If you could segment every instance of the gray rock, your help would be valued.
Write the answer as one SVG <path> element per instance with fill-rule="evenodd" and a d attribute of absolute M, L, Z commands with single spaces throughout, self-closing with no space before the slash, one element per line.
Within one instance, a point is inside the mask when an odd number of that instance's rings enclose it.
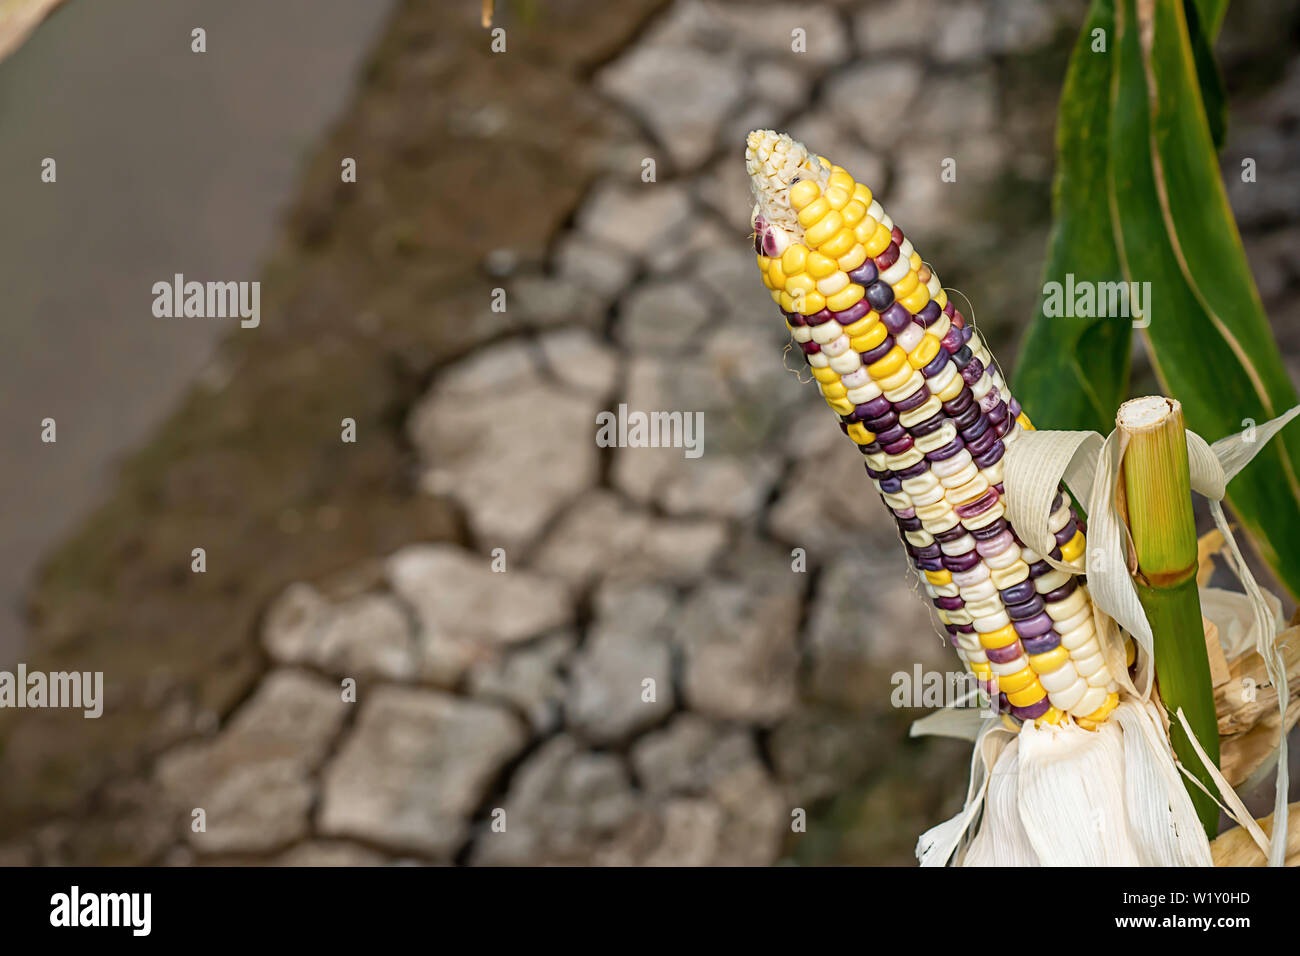
<path fill-rule="evenodd" d="M 390 861 L 388 857 L 369 849 L 345 842 L 323 841 L 311 841 L 296 846 L 275 858 L 273 865 L 293 867 L 370 867 L 387 865 Z"/>
<path fill-rule="evenodd" d="M 667 589 L 643 587 L 631 588 L 605 587 L 596 595 L 596 616 L 586 643 L 573 661 L 571 687 L 565 706 L 568 722 L 579 736 L 598 744 L 614 743 L 662 720 L 674 706 L 668 621 L 676 605 Z M 654 681 L 652 689 L 643 686 L 646 680 Z M 654 700 L 645 699 L 652 690 Z"/>
<path fill-rule="evenodd" d="M 897 145 L 896 131 L 908 117 L 909 128 L 916 121 L 909 109 L 921 89 L 923 73 L 921 67 L 911 60 L 868 61 L 834 77 L 827 88 L 827 113 L 842 123 L 851 123 L 863 141 L 873 149 L 887 150 Z M 834 162 L 842 162 L 833 156 L 826 154 Z"/>
<path fill-rule="evenodd" d="M 758 590 L 751 581 L 711 581 L 701 586 L 688 600 L 678 623 L 677 641 L 685 650 L 684 692 L 688 706 L 702 713 L 724 719 L 750 720 L 765 725 L 786 716 L 795 707 L 798 658 L 796 639 L 801 604 L 793 582 L 785 589 Z"/>
<path fill-rule="evenodd" d="M 574 612 L 564 583 L 510 566 L 507 554 L 506 572 L 492 571 L 490 560 L 450 544 L 408 546 L 389 557 L 387 571 L 393 590 L 414 608 L 420 627 L 418 638 L 422 651 L 421 674 L 443 685 L 453 684 L 471 664 L 493 660 L 498 648 L 570 624 Z"/>
<path fill-rule="evenodd" d="M 499 707 L 431 692 L 402 688 L 380 688 L 363 701 L 359 721 L 324 774 L 319 829 L 325 836 L 354 837 L 402 851 L 416 850 L 441 859 L 451 858 L 467 836 L 469 822 L 499 770 L 524 747 L 528 735 L 519 721 Z"/>
<path fill-rule="evenodd" d="M 987 37 L 990 14 L 986 4 L 976 0 L 968 0 L 950 5 L 936 25 L 937 35 L 933 44 L 933 51 L 937 59 L 946 63 L 968 62 L 986 55 L 988 51 Z"/>
<path fill-rule="evenodd" d="M 617 326 L 619 340 L 633 350 L 674 354 L 687 351 L 698 346 L 696 339 L 710 315 L 709 303 L 699 288 L 690 280 L 677 277 L 648 282 L 639 286 L 630 293 L 622 305 Z"/>
<path fill-rule="evenodd" d="M 269 654 L 277 663 L 310 665 L 340 676 L 372 675 L 397 680 L 411 679 L 417 672 L 414 641 L 409 622 L 400 604 L 389 595 L 365 594 L 332 606 L 310 585 L 298 583 L 289 587 L 268 611 L 263 638 Z"/>
<path fill-rule="evenodd" d="M 626 252 L 620 248 L 622 243 L 612 244 L 604 238 L 595 238 L 581 232 L 570 232 L 561 240 L 556 251 L 556 267 L 560 276 L 591 290 L 608 300 L 614 299 L 629 284 L 635 271 L 635 264 Z M 628 222 L 621 224 L 609 224 L 617 228 L 635 228 L 636 223 Z"/>
<path fill-rule="evenodd" d="M 721 56 L 682 46 L 647 42 L 635 45 L 596 76 L 598 90 L 618 101 L 642 119 L 667 150 L 676 167 L 685 170 L 698 166 L 714 151 L 719 125 L 739 101 L 744 91 L 743 75 L 734 56 Z"/>
<path fill-rule="evenodd" d="M 576 221 L 579 229 L 600 247 L 611 247 L 637 257 L 646 257 L 675 240 L 689 223 L 692 215 L 691 203 L 684 189 L 674 184 L 654 182 L 629 185 L 618 183 L 607 183 L 597 188 L 579 210 Z"/>
<path fill-rule="evenodd" d="M 583 751 L 572 736 L 565 734 L 554 737 L 522 763 L 514 775 L 505 803 L 505 831 L 486 830 L 478 835 L 470 858 L 476 864 L 500 865 L 590 864 L 594 862 L 634 862 L 630 851 L 623 848 L 634 839 L 645 815 L 643 804 L 634 791 L 622 761 L 614 754 Z"/>
<path fill-rule="evenodd" d="M 865 51 L 875 54 L 887 52 L 916 51 L 924 50 L 934 42 L 936 27 L 951 5 L 943 0 L 887 0 L 866 6 L 855 18 L 854 29 L 858 44 Z"/>
<path fill-rule="evenodd" d="M 521 323 L 533 328 L 553 328 L 568 325 L 597 328 L 603 320 L 607 303 L 603 297 L 587 287 L 582 282 L 547 276 L 527 275 L 512 279 L 508 286 L 508 314 L 519 318 Z"/>
<path fill-rule="evenodd" d="M 595 484 L 597 476 L 596 398 L 525 377 L 517 385 L 509 376 L 515 359 L 503 357 L 501 374 L 483 364 L 477 365 L 483 390 L 469 402 L 459 390 L 435 387 L 419 404 L 409 420 L 409 431 L 423 464 L 422 484 L 429 492 L 450 496 L 465 509 L 474 532 L 486 547 L 503 547 L 513 552 L 527 544 L 559 508 Z"/>
<path fill-rule="evenodd" d="M 579 329 L 564 329 L 542 336 L 538 341 L 544 359 L 556 377 L 568 385 L 598 397 L 607 396 L 614 387 L 618 370 L 618 358 L 614 351 L 601 343 L 588 331 Z"/>
<path fill-rule="evenodd" d="M 564 698 L 565 682 L 560 672 L 561 665 L 577 644 L 573 634 L 565 632 L 550 635 L 521 647 L 501 652 L 495 659 L 483 662 L 472 668 L 468 675 L 468 690 L 475 696 L 506 701 L 517 707 L 525 714 L 534 730 L 541 733 L 551 732 L 558 724 Z"/>
<path fill-rule="evenodd" d="M 648 794 L 659 797 L 674 793 L 698 794 L 706 792 L 714 781 L 741 766 L 758 760 L 752 732 L 744 728 L 724 726 L 688 712 L 678 715 L 664 728 L 645 735 L 633 744 L 630 758 L 639 783 Z"/>
<path fill-rule="evenodd" d="M 887 553 L 852 552 L 831 563 L 822 573 L 810 608 L 807 647 L 812 660 L 811 687 L 816 698 L 845 708 L 880 711 L 890 706 L 891 674 L 902 669 L 910 674 L 914 664 L 936 671 L 961 670 L 960 660 L 940 636 L 941 630 L 929 612 L 929 602 L 908 567 L 900 546 Z"/>
<path fill-rule="evenodd" d="M 875 193 L 885 185 L 886 167 L 883 153 L 865 148 L 851 135 L 842 117 L 829 110 L 823 110 L 801 117 L 789 127 L 790 134 L 820 155 L 824 156 L 843 168 L 857 181 L 865 185 Z M 755 268 L 750 261 L 751 272 Z"/>
<path fill-rule="evenodd" d="M 846 720 L 842 711 L 807 707 L 774 729 L 768 738 L 768 748 L 774 768 L 785 789 L 789 806 L 809 809 L 813 803 L 842 792 L 875 766 L 882 766 L 881 754 L 888 754 L 901 738 L 890 736 L 897 732 L 892 724 L 884 723 L 876 716 Z"/>
<path fill-rule="evenodd" d="M 342 723 L 347 708 L 336 685 L 299 672 L 278 669 L 265 678 L 253 696 L 235 714 L 229 725 L 215 739 L 175 749 L 159 758 L 155 774 L 168 804 L 182 815 L 185 836 L 196 850 L 207 853 L 257 852 L 283 846 L 304 836 L 308 830 L 308 815 L 316 790 L 311 777 Z M 192 809 L 204 809 L 206 832 L 195 832 L 190 828 Z"/>
<path fill-rule="evenodd" d="M 694 798 L 674 798 L 665 802 L 657 811 L 659 830 L 657 845 L 640 863 L 646 866 L 707 866 L 717 862 L 726 822 L 726 812 L 712 800 Z"/>
<path fill-rule="evenodd" d="M 806 422 L 809 446 L 816 447 L 822 440 L 811 433 L 829 433 L 834 440 L 825 450 L 804 459 L 788 474 L 768 515 L 769 529 L 773 534 L 791 545 L 805 548 L 813 562 L 822 561 L 829 553 L 857 545 L 873 550 L 892 546 L 899 549 L 896 529 L 891 516 L 864 469 L 862 456 L 835 426 L 834 415 L 828 408 L 820 408 Z"/>

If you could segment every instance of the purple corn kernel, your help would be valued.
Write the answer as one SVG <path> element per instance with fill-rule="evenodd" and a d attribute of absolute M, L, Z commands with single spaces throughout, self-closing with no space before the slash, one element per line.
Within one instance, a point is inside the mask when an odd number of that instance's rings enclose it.
<path fill-rule="evenodd" d="M 962 345 L 957 351 L 953 353 L 953 361 L 959 370 L 964 370 L 974 359 L 971 351 L 968 346 Z M 972 383 L 967 382 L 968 385 Z"/>
<path fill-rule="evenodd" d="M 865 291 L 865 298 L 877 312 L 883 312 L 894 300 L 894 293 L 892 289 L 887 283 L 878 280 L 866 286 Z"/>
<path fill-rule="evenodd" d="M 1008 712 L 1012 709 L 1006 694 L 1004 693 L 999 693 L 999 706 L 1002 711 Z"/>
<path fill-rule="evenodd" d="M 909 435 L 905 434 L 901 439 L 888 443 L 882 443 L 882 446 L 887 454 L 896 455 L 901 454 L 914 446 L 914 439 Z"/>
<path fill-rule="evenodd" d="M 981 416 L 981 412 L 979 406 L 972 402 L 961 411 L 952 415 L 952 421 L 955 426 L 960 432 L 972 426 Z"/>
<path fill-rule="evenodd" d="M 882 450 L 878 442 L 873 442 L 867 445 L 862 445 L 858 447 L 863 454 L 868 454 L 872 455 L 877 454 L 881 454 Z"/>
<path fill-rule="evenodd" d="M 958 572 L 968 571 L 980 562 L 980 557 L 973 550 L 962 555 L 943 555 L 942 562 L 944 567 L 951 571 Z"/>
<path fill-rule="evenodd" d="M 957 516 L 962 519 L 974 517 L 993 507 L 999 500 L 998 494 L 990 489 L 968 504 L 958 505 L 953 509 Z"/>
<path fill-rule="evenodd" d="M 929 378 L 933 377 L 943 370 L 950 360 L 950 355 L 941 347 L 936 354 L 935 358 L 925 366 L 921 370 L 924 377 Z"/>
<path fill-rule="evenodd" d="M 932 559 L 941 557 L 942 553 L 938 544 L 932 543 L 924 546 L 911 546 L 911 553 L 916 557 L 920 559 Z"/>
<path fill-rule="evenodd" d="M 917 319 L 923 327 L 928 327 L 940 318 L 941 311 L 937 303 L 932 298 L 917 314 Z"/>
<path fill-rule="evenodd" d="M 945 610 L 958 610 L 964 608 L 964 601 L 959 597 L 938 597 L 933 602 L 935 606 Z"/>
<path fill-rule="evenodd" d="M 875 257 L 874 262 L 879 271 L 883 271 L 887 270 L 897 262 L 900 252 L 897 242 L 891 242 L 887 248 L 881 253 Z"/>
<path fill-rule="evenodd" d="M 799 344 L 805 355 L 815 354 L 821 351 L 820 346 L 816 341 L 810 341 Z"/>
<path fill-rule="evenodd" d="M 1039 577 L 1053 570 L 1051 566 L 1044 560 L 1040 560 L 1029 564 L 1029 574 L 1031 579 Z"/>
<path fill-rule="evenodd" d="M 1054 629 L 1042 635 L 1022 640 L 1022 646 L 1027 654 L 1041 654 L 1053 650 L 1060 645 L 1060 636 Z"/>
<path fill-rule="evenodd" d="M 884 478 L 880 479 L 880 490 L 885 493 L 896 494 L 901 490 L 902 484 L 902 480 L 894 476 Z"/>
<path fill-rule="evenodd" d="M 869 304 L 864 300 L 860 300 L 848 309 L 838 312 L 832 313 L 834 318 L 840 325 L 847 326 L 852 324 L 867 315 L 870 310 Z"/>
<path fill-rule="evenodd" d="M 1002 402 L 1001 398 L 996 388 L 990 388 L 988 392 L 979 401 L 982 410 L 987 413 Z"/>
<path fill-rule="evenodd" d="M 947 353 L 954 354 L 963 346 L 960 330 L 954 327 L 948 330 L 941 340 L 941 344 Z"/>
<path fill-rule="evenodd" d="M 975 439 L 967 441 L 967 447 L 973 457 L 983 454 L 989 450 L 994 442 L 998 441 L 999 437 L 995 430 L 989 429 Z"/>
<path fill-rule="evenodd" d="M 949 299 L 945 304 L 942 310 L 951 320 L 955 313 L 955 308 L 951 299 Z"/>
<path fill-rule="evenodd" d="M 912 320 L 912 314 L 899 303 L 895 302 L 881 312 L 881 319 L 890 333 L 896 334 L 905 329 Z"/>
<path fill-rule="evenodd" d="M 904 412 L 912 410 L 925 403 L 930 398 L 930 392 L 928 387 L 923 383 L 917 390 L 910 395 L 896 403 L 894 406 L 899 412 Z"/>
<path fill-rule="evenodd" d="M 954 541 L 964 536 L 968 532 L 959 524 L 948 530 L 943 532 L 936 533 L 932 536 L 942 544 Z"/>
<path fill-rule="evenodd" d="M 962 330 L 963 344 L 968 344 L 973 335 L 973 328 L 966 326 L 963 323 Z"/>
<path fill-rule="evenodd" d="M 1041 596 L 1046 603 L 1057 603 L 1069 597 L 1078 588 L 1077 579 L 1073 575 L 1065 584 Z"/>
<path fill-rule="evenodd" d="M 986 433 L 990 427 L 989 419 L 985 416 L 979 416 L 976 421 L 967 428 L 961 431 L 962 436 L 967 442 L 969 448 L 971 442 Z"/>
<path fill-rule="evenodd" d="M 1021 646 L 1017 643 L 1013 643 L 1002 647 L 985 649 L 985 653 L 989 661 L 993 663 L 1005 664 L 1015 660 L 1021 656 Z"/>
<path fill-rule="evenodd" d="M 1059 562 L 1064 560 L 1059 546 L 1054 546 L 1052 550 L 1051 550 L 1048 555 Z"/>
<path fill-rule="evenodd" d="M 926 457 L 930 462 L 947 460 L 960 452 L 965 446 L 963 441 L 959 436 L 951 442 L 934 451 L 926 453 Z"/>
<path fill-rule="evenodd" d="M 935 571 L 939 571 L 944 569 L 943 563 L 940 559 L 935 558 L 931 559 L 918 559 L 915 563 L 918 568 L 922 570 Z"/>
<path fill-rule="evenodd" d="M 1042 636 L 1052 630 L 1054 621 L 1045 613 L 1041 613 L 1031 618 L 1021 621 L 1014 621 L 1013 625 L 1017 633 L 1022 639 Z"/>
<path fill-rule="evenodd" d="M 996 441 L 989 450 L 982 455 L 974 459 L 975 463 L 979 469 L 987 468 L 994 464 L 1001 459 L 1005 450 L 1005 445 L 1000 441 Z M 997 487 L 1001 495 L 1003 490 L 1000 483 Z"/>
<path fill-rule="evenodd" d="M 899 424 L 896 423 L 877 432 L 877 441 L 888 450 L 888 446 L 904 437 L 908 436 L 908 431 Z"/>
<path fill-rule="evenodd" d="M 1036 593 L 1032 580 L 1028 579 L 1000 591 L 1000 595 L 1004 604 L 1008 606 L 1015 604 L 1020 604 L 1030 600 Z"/>
<path fill-rule="evenodd" d="M 879 345 L 861 354 L 863 364 L 868 365 L 872 364 L 887 355 L 893 349 L 895 344 L 892 338 L 887 336 Z"/>
<path fill-rule="evenodd" d="M 972 356 L 969 362 L 963 367 L 960 370 L 963 380 L 969 385 L 975 384 L 981 377 L 984 373 L 984 367 L 982 363 L 979 359 Z"/>
<path fill-rule="evenodd" d="M 881 415 L 892 407 L 889 401 L 883 395 L 879 395 L 869 401 L 856 406 L 856 410 L 864 413 L 864 417 L 873 417 Z"/>
<path fill-rule="evenodd" d="M 878 438 L 880 434 L 898 424 L 898 415 L 891 409 L 880 415 L 870 418 L 864 419 L 862 422 L 867 429 L 877 434 Z"/>
<path fill-rule="evenodd" d="M 922 522 L 918 517 L 913 516 L 909 517 L 897 517 L 897 525 L 904 531 L 918 531 L 922 529 Z"/>
<path fill-rule="evenodd" d="M 877 280 L 878 272 L 872 260 L 868 258 L 857 268 L 848 273 L 848 278 L 852 282 L 865 287 Z"/>
<path fill-rule="evenodd" d="M 899 227 L 896 225 L 891 228 L 891 238 L 894 243 L 901 246 L 904 240 L 904 235 Z"/>
<path fill-rule="evenodd" d="M 1008 420 L 1004 419 L 1004 420 L 993 425 L 994 434 L 999 438 L 1003 437 L 1010 428 L 1011 424 Z"/>
<path fill-rule="evenodd" d="M 1062 545 L 1072 539 L 1077 531 L 1073 522 L 1069 522 L 1064 528 L 1055 533 L 1054 537 L 1058 545 Z"/>
<path fill-rule="evenodd" d="M 1013 621 L 1020 620 L 1025 620 L 1044 612 L 1045 608 L 1044 598 L 1036 594 L 1028 600 L 1022 603 L 1006 606 L 1006 612 Z"/>
<path fill-rule="evenodd" d="M 927 462 L 923 460 L 894 473 L 899 477 L 905 479 L 916 477 L 929 471 L 929 466 Z"/>
<path fill-rule="evenodd" d="M 1021 413 L 1022 409 L 1018 401 L 1014 397 L 1010 399 L 1009 407 L 1010 415 L 1013 419 L 1018 418 Z"/>
<path fill-rule="evenodd" d="M 910 433 L 915 437 L 922 437 L 939 429 L 946 422 L 946 418 L 941 412 L 913 425 L 910 429 Z"/>
<path fill-rule="evenodd" d="M 1050 702 L 1046 696 L 1043 699 L 1033 704 L 1024 707 L 1010 706 L 1011 715 L 1021 720 L 1032 720 L 1043 716 L 1050 708 Z"/>
<path fill-rule="evenodd" d="M 977 541 L 988 540 L 996 537 L 1009 529 L 1007 522 L 1003 518 L 999 518 L 984 527 L 974 530 L 970 532 Z"/>

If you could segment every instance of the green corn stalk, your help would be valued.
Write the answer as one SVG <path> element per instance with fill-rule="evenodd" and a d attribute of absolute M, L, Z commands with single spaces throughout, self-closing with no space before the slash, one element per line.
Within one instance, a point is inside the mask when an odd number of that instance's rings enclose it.
<path fill-rule="evenodd" d="M 1196 578 L 1198 566 L 1197 538 L 1192 506 L 1186 434 L 1181 406 L 1177 401 L 1159 397 L 1135 399 L 1121 406 L 1116 424 L 1127 443 L 1122 461 L 1121 496 L 1137 561 L 1136 588 L 1153 633 L 1157 688 L 1171 719 L 1170 740 L 1178 761 L 1214 794 L 1218 790 L 1174 715 L 1181 708 L 1205 753 L 1218 765 L 1220 753 L 1217 719 Z M 1215 800 L 1190 781 L 1183 780 L 1209 839 L 1216 838 L 1219 813 Z"/>

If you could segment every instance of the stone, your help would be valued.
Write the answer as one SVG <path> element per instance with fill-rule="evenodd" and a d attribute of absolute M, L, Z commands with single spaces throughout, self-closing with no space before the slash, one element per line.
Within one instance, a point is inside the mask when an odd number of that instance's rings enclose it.
<path fill-rule="evenodd" d="M 769 724 L 789 714 L 796 704 L 796 678 L 798 663 L 796 640 L 800 614 L 798 583 L 786 564 L 788 583 L 769 577 L 761 590 L 753 580 L 711 580 L 701 585 L 687 601 L 676 625 L 676 640 L 685 650 L 684 693 L 688 707 L 710 716 Z"/>
<path fill-rule="evenodd" d="M 652 517 L 648 512 L 632 507 L 617 496 L 604 490 L 595 492 L 572 508 L 544 541 L 532 562 L 534 567 L 580 587 L 602 577 L 614 580 L 669 581 L 685 584 L 692 582 L 705 572 L 725 544 L 727 531 L 723 522 L 702 518 L 678 519 Z"/>
<path fill-rule="evenodd" d="M 474 864 L 512 865 L 586 864 L 616 861 L 616 848 L 634 838 L 646 810 L 633 788 L 626 768 L 617 754 L 583 751 L 573 736 L 561 734 L 550 739 L 522 763 L 513 776 L 503 807 L 507 816 L 504 833 L 486 830 L 478 835 L 470 855 Z M 621 863 L 633 862 L 625 856 Z"/>
<path fill-rule="evenodd" d="M 573 609 L 567 588 L 562 582 L 510 566 L 508 553 L 505 573 L 493 571 L 490 559 L 449 544 L 407 546 L 387 560 L 387 573 L 394 592 L 414 609 L 419 625 L 418 638 L 422 653 L 421 674 L 442 685 L 452 685 L 471 664 L 492 660 L 500 646 L 516 643 L 566 625 L 572 622 Z"/>
<path fill-rule="evenodd" d="M 953 649 L 945 643 L 940 625 L 931 617 L 928 600 L 898 547 L 892 551 L 864 554 L 858 548 L 830 563 L 819 576 L 808 620 L 807 651 L 811 658 L 810 688 L 818 700 L 854 710 L 883 710 L 891 706 L 892 673 L 904 670 L 910 677 L 914 665 L 938 672 L 959 671 L 963 668 Z"/>
<path fill-rule="evenodd" d="M 578 281 L 549 276 L 523 275 L 511 280 L 508 285 L 507 314 L 519 318 L 524 325 L 534 328 L 554 328 L 569 325 L 576 325 L 588 328 L 598 328 L 603 320 L 607 304 L 604 298 Z"/>
<path fill-rule="evenodd" d="M 822 404 L 805 424 L 813 432 L 828 433 L 833 441 L 825 450 L 803 459 L 789 472 L 768 514 L 768 526 L 772 534 L 791 545 L 806 548 L 811 562 L 819 562 L 837 551 L 856 545 L 873 550 L 893 547 L 901 551 L 896 526 L 865 471 L 863 457 L 835 425 L 834 414 Z M 810 435 L 807 440 L 814 448 L 824 439 Z"/>
<path fill-rule="evenodd" d="M 909 139 L 913 141 L 951 141 L 961 134 L 990 132 L 995 136 L 998 130 L 997 101 L 998 91 L 995 71 L 988 67 L 958 71 L 946 71 L 926 81 L 916 101 L 921 108 L 913 112 L 914 119 L 909 130 Z M 961 159 L 959 153 L 956 157 L 960 169 Z"/>
<path fill-rule="evenodd" d="M 627 253 L 605 239 L 598 239 L 581 232 L 570 232 L 561 239 L 556 251 L 556 268 L 560 276 L 591 290 L 608 300 L 615 299 L 631 281 L 635 271 L 634 263 Z"/>
<path fill-rule="evenodd" d="M 421 485 L 430 493 L 449 496 L 464 508 L 475 535 L 489 547 L 503 547 L 514 553 L 528 544 L 559 509 L 594 485 L 597 479 L 598 451 L 595 443 L 597 398 L 525 377 L 519 382 L 502 379 L 484 366 L 480 391 L 469 401 L 462 391 L 435 386 L 412 413 L 407 427 L 422 463 Z M 505 368 L 514 368 L 512 360 L 505 360 Z"/>
<path fill-rule="evenodd" d="M 818 154 L 823 155 L 847 171 L 856 181 L 865 185 L 875 193 L 886 181 L 887 167 L 882 153 L 864 147 L 851 135 L 842 118 L 832 112 L 823 110 L 801 116 L 789 126 L 788 132 Z M 751 260 L 751 271 L 756 271 Z"/>
<path fill-rule="evenodd" d="M 898 145 L 897 131 L 906 123 L 911 138 L 911 126 L 921 118 L 913 115 L 911 107 L 921 88 L 923 70 L 914 60 L 899 60 L 867 61 L 833 77 L 826 90 L 827 113 L 842 123 L 850 123 L 864 142 L 871 148 L 884 151 Z M 834 162 L 841 162 L 833 156 L 826 154 Z"/>
<path fill-rule="evenodd" d="M 618 371 L 618 357 L 614 351 L 596 340 L 590 332 L 580 329 L 565 329 L 541 336 L 538 341 L 544 361 L 555 376 L 567 385 L 598 397 L 607 396 L 614 388 Z"/>
<path fill-rule="evenodd" d="M 332 606 L 310 585 L 299 583 L 290 586 L 269 609 L 263 631 L 263 640 L 268 652 L 277 663 L 309 665 L 339 676 L 376 676 L 396 680 L 411 679 L 417 672 L 414 638 L 409 621 L 401 605 L 389 595 L 365 594 Z"/>
<path fill-rule="evenodd" d="M 325 841 L 310 841 L 294 847 L 274 859 L 273 865 L 291 867 L 375 867 L 389 864 L 389 858 L 370 849 L 345 842 Z"/>
<path fill-rule="evenodd" d="M 988 55 L 986 37 L 991 19 L 987 4 L 973 0 L 969 0 L 948 6 L 938 24 L 938 32 L 931 49 L 939 62 L 950 63 L 968 62 Z"/>
<path fill-rule="evenodd" d="M 182 746 L 161 756 L 154 773 L 167 803 L 179 814 L 186 838 L 197 851 L 211 854 L 267 851 L 291 843 L 308 833 L 308 815 L 317 793 L 312 776 L 342 724 L 347 709 L 337 685 L 297 671 L 277 669 L 264 679 L 250 699 L 236 711 L 228 726 L 212 740 Z M 205 832 L 191 830 L 191 810 L 205 810 Z"/>
<path fill-rule="evenodd" d="M 677 605 L 671 593 L 662 587 L 604 587 L 596 594 L 595 615 L 587 640 L 572 663 L 570 689 L 565 702 L 567 724 L 579 737 L 597 744 L 615 743 L 663 720 L 673 709 L 675 696 L 672 681 L 672 658 L 667 621 Z M 646 680 L 653 681 L 653 700 L 647 700 Z"/>
<path fill-rule="evenodd" d="M 495 658 L 480 663 L 468 673 L 468 690 L 474 696 L 486 699 L 508 702 L 524 714 L 535 732 L 544 733 L 554 731 L 560 722 L 566 685 L 560 671 L 564 662 L 576 645 L 576 637 L 568 631 L 545 636 L 537 641 L 502 652 Z"/>
<path fill-rule="evenodd" d="M 937 0 L 886 0 L 886 2 L 872 4 L 858 14 L 854 22 L 854 30 L 858 44 L 864 51 L 874 54 L 889 52 L 926 50 L 934 42 L 936 25 L 946 13 L 946 5 Z"/>
<path fill-rule="evenodd" d="M 633 46 L 597 74 L 596 87 L 640 117 L 667 150 L 675 167 L 686 171 L 701 164 L 714 151 L 718 127 L 743 96 L 744 82 L 735 57 L 724 57 L 683 46 L 645 42 Z"/>
<path fill-rule="evenodd" d="M 697 339 L 710 317 L 708 302 L 693 282 L 677 277 L 643 283 L 629 293 L 621 307 L 617 323 L 617 334 L 621 343 L 636 352 L 682 353 L 698 347 Z"/>
<path fill-rule="evenodd" d="M 904 728 L 882 722 L 876 714 L 847 719 L 842 711 L 809 705 L 773 729 L 768 738 L 768 748 L 775 772 L 783 783 L 790 806 L 811 809 L 812 805 L 844 791 L 876 767 L 887 765 L 887 758 L 901 745 Z"/>
<path fill-rule="evenodd" d="M 470 820 L 500 771 L 524 746 L 528 737 L 521 722 L 500 707 L 429 691 L 383 686 L 367 695 L 357 722 L 323 776 L 323 796 L 317 824 L 322 835 L 358 839 L 404 852 L 414 850 L 444 861 L 453 857 L 468 835 Z"/>
<path fill-rule="evenodd" d="M 657 815 L 660 828 L 659 842 L 641 863 L 646 866 L 707 866 L 715 863 L 719 853 L 719 847 L 726 821 L 726 814 L 714 801 L 696 798 L 675 798 L 667 801 L 659 810 Z"/>
<path fill-rule="evenodd" d="M 613 248 L 643 259 L 673 241 L 689 223 L 692 216 L 690 199 L 683 188 L 673 184 L 656 182 L 631 185 L 610 182 L 597 187 L 579 209 L 576 219 L 577 227 L 599 246 Z"/>
<path fill-rule="evenodd" d="M 632 766 L 641 787 L 652 796 L 659 797 L 674 793 L 703 793 L 719 777 L 744 764 L 758 760 L 752 733 L 742 728 L 726 727 L 691 712 L 682 712 L 665 727 L 647 734 L 635 742 L 630 753 Z"/>

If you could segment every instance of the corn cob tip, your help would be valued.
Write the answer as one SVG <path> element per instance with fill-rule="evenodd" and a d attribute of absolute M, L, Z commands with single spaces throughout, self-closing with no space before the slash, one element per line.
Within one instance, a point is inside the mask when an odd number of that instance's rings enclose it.
<path fill-rule="evenodd" d="M 751 188 L 755 202 L 752 219 L 756 235 L 765 241 L 770 254 L 780 255 L 792 242 L 803 242 L 804 230 L 797 217 L 797 209 L 792 206 L 791 188 L 800 182 L 810 180 L 818 185 L 818 194 L 827 184 L 832 168 L 826 160 L 810 152 L 805 145 L 788 135 L 771 130 L 753 130 L 747 136 L 746 167 L 751 179 Z"/>

